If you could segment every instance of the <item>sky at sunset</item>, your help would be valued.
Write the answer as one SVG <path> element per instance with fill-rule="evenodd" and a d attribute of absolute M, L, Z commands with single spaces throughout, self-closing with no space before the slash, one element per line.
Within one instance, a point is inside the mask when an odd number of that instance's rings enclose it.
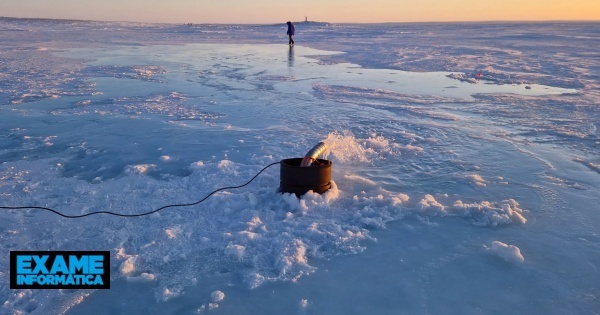
<path fill-rule="evenodd" d="M 289 20 L 296 21 L 304 20 L 305 16 L 312 21 L 372 23 L 385 22 L 473 21 L 529 21 L 552 20 L 600 20 L 600 0 L 505 0 L 501 1 L 481 0 L 312 0 L 292 1 L 270 0 L 101 0 L 0 0 L 0 16 L 15 17 L 50 18 L 93 20 L 180 23 L 276 23 Z"/>

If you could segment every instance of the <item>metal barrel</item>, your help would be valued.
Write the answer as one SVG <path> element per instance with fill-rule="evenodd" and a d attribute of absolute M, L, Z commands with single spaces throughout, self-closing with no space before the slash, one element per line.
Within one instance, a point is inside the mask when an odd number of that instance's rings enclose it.
<path fill-rule="evenodd" d="M 287 159 L 281 160 L 280 177 L 280 192 L 285 193 L 293 193 L 299 197 L 311 190 L 320 194 L 325 192 L 331 188 L 331 177 L 332 161 L 321 159 L 317 159 L 315 164 L 310 167 L 301 167 L 302 158 L 292 158 Z"/>

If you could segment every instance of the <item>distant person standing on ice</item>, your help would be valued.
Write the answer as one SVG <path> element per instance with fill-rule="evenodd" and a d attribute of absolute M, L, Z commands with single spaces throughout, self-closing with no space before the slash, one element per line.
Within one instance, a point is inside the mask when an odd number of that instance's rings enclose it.
<path fill-rule="evenodd" d="M 295 28 L 293 24 L 289 21 L 287 23 L 288 28 L 287 33 L 287 34 L 289 37 L 289 45 L 294 45 L 294 42 L 293 37 L 295 33 Z"/>

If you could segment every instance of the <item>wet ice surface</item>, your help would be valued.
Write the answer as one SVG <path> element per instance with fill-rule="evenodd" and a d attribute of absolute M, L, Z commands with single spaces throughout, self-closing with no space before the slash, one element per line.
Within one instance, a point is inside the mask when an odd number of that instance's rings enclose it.
<path fill-rule="evenodd" d="M 268 163 L 302 155 L 320 140 L 329 144 L 335 186 L 323 196 L 309 194 L 302 198 L 278 194 L 278 166 L 267 171 L 248 187 L 219 193 L 197 207 L 170 209 L 150 217 L 131 219 L 97 216 L 75 221 L 32 210 L 0 213 L 2 250 L 112 250 L 112 287 L 106 292 L 8 290 L 8 254 L 0 258 L 0 311 L 7 313 L 222 313 L 409 314 L 422 313 L 501 314 L 505 313 L 588 314 L 600 308 L 600 238 L 597 233 L 600 178 L 598 93 L 600 24 L 520 24 L 298 25 L 297 47 L 276 44 L 286 41 L 283 26 L 194 26 L 0 19 L 2 71 L 0 75 L 0 194 L 3 205 L 44 205 L 72 214 L 105 210 L 138 214 L 167 204 L 194 202 L 216 188 L 244 183 Z"/>

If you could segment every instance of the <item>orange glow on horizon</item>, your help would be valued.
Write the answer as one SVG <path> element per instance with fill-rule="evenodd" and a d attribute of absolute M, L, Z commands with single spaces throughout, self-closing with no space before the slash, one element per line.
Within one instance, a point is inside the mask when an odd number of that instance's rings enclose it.
<path fill-rule="evenodd" d="M 292 2 L 269 0 L 259 0 L 251 2 L 236 0 L 194 0 L 178 0 L 155 2 L 140 0 L 106 0 L 102 1 L 82 0 L 27 0 L 1 0 L 0 5 L 0 14 L 4 16 L 104 20 L 112 21 L 116 20 L 125 21 L 179 23 L 255 23 L 259 24 L 278 23 L 289 20 L 300 21 L 306 16 L 313 21 L 322 21 L 338 23 L 426 22 L 463 21 L 526 21 L 577 20 L 600 21 L 600 0 L 531 0 L 527 1 L 507 0 L 496 2 L 485 0 L 421 0 L 417 2 L 406 0 L 310 0 Z"/>

